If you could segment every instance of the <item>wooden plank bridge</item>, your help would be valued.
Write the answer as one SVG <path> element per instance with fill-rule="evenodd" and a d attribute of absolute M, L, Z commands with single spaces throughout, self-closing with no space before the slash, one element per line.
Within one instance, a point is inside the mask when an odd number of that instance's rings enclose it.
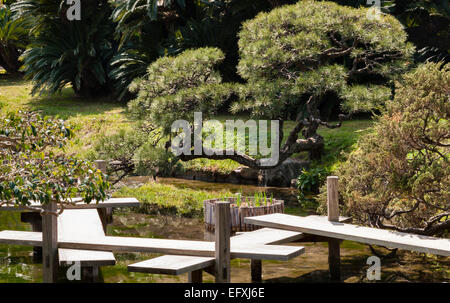
<path fill-rule="evenodd" d="M 230 260 L 234 258 L 251 259 L 252 280 L 259 280 L 261 276 L 261 260 L 274 260 L 285 261 L 305 253 L 304 247 L 280 245 L 295 241 L 300 242 L 314 240 L 327 241 L 329 245 L 329 260 L 331 279 L 340 280 L 340 240 L 347 240 L 446 256 L 450 256 L 450 240 L 409 234 L 359 226 L 347 223 L 349 218 L 339 217 L 337 189 L 337 177 L 329 177 L 327 181 L 328 199 L 328 218 L 324 216 L 313 216 L 303 217 L 281 214 L 273 214 L 246 218 L 244 223 L 269 227 L 231 237 L 230 206 L 228 202 L 216 202 L 215 219 L 215 242 L 202 241 L 105 236 L 105 220 L 101 219 L 104 208 L 138 206 L 139 202 L 133 198 L 109 200 L 95 204 L 83 204 L 75 199 L 72 209 L 68 209 L 57 219 L 52 215 L 43 215 L 42 226 L 43 232 L 35 231 L 0 231 L 0 244 L 42 246 L 44 257 L 44 282 L 52 282 L 56 280 L 55 269 L 59 264 L 64 265 L 76 261 L 82 261 L 86 264 L 94 266 L 101 264 L 114 264 L 115 260 L 112 252 L 135 252 L 158 253 L 167 255 L 130 265 L 128 269 L 137 272 L 175 274 L 189 273 L 189 282 L 202 282 L 202 269 L 216 276 L 216 282 L 230 282 Z M 47 210 L 56 211 L 56 204 L 52 204 Z M 0 210 L 18 210 L 17 208 L 3 207 Z"/>

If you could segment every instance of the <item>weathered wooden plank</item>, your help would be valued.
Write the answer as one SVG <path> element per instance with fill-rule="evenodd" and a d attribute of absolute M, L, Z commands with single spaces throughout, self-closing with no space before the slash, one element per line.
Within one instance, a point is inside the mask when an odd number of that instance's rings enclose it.
<path fill-rule="evenodd" d="M 78 210 L 65 210 L 58 218 L 59 238 L 71 238 L 81 240 L 87 238 L 93 239 L 106 237 L 105 235 L 101 221 L 97 211 L 94 209 L 80 209 Z M 60 248 L 58 251 L 59 255 L 59 261 L 60 265 L 70 265 L 77 261 L 80 262 L 80 266 L 100 266 L 115 265 L 115 258 L 112 252 L 108 251 L 77 250 L 71 249 L 64 249 Z"/>
<path fill-rule="evenodd" d="M 135 238 L 131 237 L 117 237 L 107 236 L 101 239 L 85 239 L 81 240 L 65 239 L 59 239 L 59 248 L 95 250 L 125 252 L 143 252 L 167 254 L 214 257 L 215 253 L 214 242 L 164 239 Z M 304 247 L 296 246 L 266 245 L 247 244 L 237 245 L 231 243 L 231 258 L 241 258 L 271 260 L 285 261 L 304 253 Z M 17 231 L 0 231 L 0 244 L 29 245 L 38 246 L 42 246 L 42 234 L 37 232 Z"/>
<path fill-rule="evenodd" d="M 58 239 L 58 248 L 97 250 L 120 252 L 141 252 L 156 253 L 174 255 L 181 255 L 207 257 L 214 257 L 215 253 L 214 242 L 181 240 L 140 238 L 126 237 L 115 237 L 107 236 L 101 239 L 85 239 L 81 240 L 71 239 Z M 266 245 L 239 245 L 231 244 L 231 258 L 254 259 L 282 261 L 286 261 L 304 253 L 304 247 L 298 246 Z M 25 231 L 0 231 L 0 244 L 6 244 L 25 245 L 42 246 L 42 242 L 38 237 L 42 237 L 40 233 Z"/>
<path fill-rule="evenodd" d="M 186 256 L 170 255 L 166 255 L 141 262 L 128 265 L 128 271 L 133 272 L 160 274 L 178 275 L 202 269 L 214 265 L 215 258 L 209 257 L 194 257 Z"/>
<path fill-rule="evenodd" d="M 251 259 L 270 260 L 287 261 L 304 253 L 305 251 L 304 247 L 298 246 L 267 245 L 249 244 L 231 244 L 231 258 Z"/>
<path fill-rule="evenodd" d="M 140 205 L 139 201 L 135 198 L 111 198 L 107 200 L 100 202 L 95 201 L 95 200 L 88 204 L 84 203 L 81 198 L 75 198 L 70 200 L 70 202 L 75 204 L 69 204 L 65 205 L 65 209 L 89 209 L 123 207 L 136 207 Z M 0 207 L 0 211 L 23 211 L 28 209 L 18 206 L 9 206 L 5 205 Z M 32 201 L 30 207 L 38 209 L 42 208 L 42 204 Z"/>
<path fill-rule="evenodd" d="M 252 224 L 269 227 L 295 231 L 338 239 L 355 241 L 368 244 L 377 245 L 408 250 L 446 256 L 450 256 L 450 240 L 411 234 L 393 231 L 378 229 L 337 222 L 329 222 L 325 216 L 322 220 L 315 218 L 304 217 L 282 214 L 272 214 L 262 216 L 246 218 L 246 222 Z"/>
<path fill-rule="evenodd" d="M 327 179 L 327 204 L 328 220 L 331 221 L 338 222 L 339 220 L 339 207 L 338 186 L 338 177 L 336 176 L 328 176 Z"/>
<path fill-rule="evenodd" d="M 15 231 L 7 230 L 3 230 L 5 231 L 0 231 L 0 244 L 11 245 L 18 245 L 33 246 L 42 247 L 42 232 Z"/>
<path fill-rule="evenodd" d="M 270 245 L 281 244 L 295 241 L 302 238 L 304 235 L 303 233 L 269 228 L 263 228 L 256 231 L 239 233 L 239 234 L 231 238 L 231 245 L 236 244 L 246 244 Z M 40 232 L 32 232 L 12 231 L 6 230 L 0 232 L 0 244 L 23 245 L 41 246 L 42 236 Z"/>
<path fill-rule="evenodd" d="M 231 244 L 247 244 L 272 245 L 287 243 L 291 242 L 296 241 L 303 238 L 304 234 L 299 232 L 289 231 L 277 229 L 267 228 L 263 228 L 249 232 L 244 232 L 237 235 L 231 238 Z"/>
<path fill-rule="evenodd" d="M 116 261 L 112 252 L 100 251 L 85 250 L 73 249 L 61 249 L 61 247 L 58 251 L 59 259 L 59 264 L 62 266 L 69 266 L 76 262 L 80 262 L 81 267 L 95 267 L 115 265 Z"/>
<path fill-rule="evenodd" d="M 196 272 L 191 278 L 196 281 L 201 280 L 198 278 L 201 272 L 200 268 L 204 269 L 214 264 L 214 258 L 209 258 L 189 256 L 177 256 L 167 255 L 165 256 L 134 264 L 129 266 L 129 271 L 162 274 L 171 274 L 175 275 L 187 272 Z M 236 244 L 252 245 L 253 244 L 263 245 L 272 244 L 280 244 L 295 241 L 302 238 L 303 233 L 282 230 L 276 229 L 264 228 L 254 231 L 241 233 L 231 238 L 231 245 Z M 261 281 L 262 265 L 261 260 L 256 260 L 252 260 L 252 281 L 256 282 Z M 209 259 L 212 263 L 204 261 Z"/>
<path fill-rule="evenodd" d="M 328 241 L 328 259 L 329 267 L 330 279 L 333 281 L 340 281 L 341 277 L 340 266 L 340 240 L 338 239 L 331 239 L 331 237 Z"/>
<path fill-rule="evenodd" d="M 344 223 L 351 223 L 352 221 L 352 217 L 340 216 L 339 217 L 339 221 L 337 222 Z M 315 219 L 319 221 L 320 222 L 324 220 L 325 219 L 324 216 L 316 215 L 311 215 L 306 217 L 313 220 Z"/>

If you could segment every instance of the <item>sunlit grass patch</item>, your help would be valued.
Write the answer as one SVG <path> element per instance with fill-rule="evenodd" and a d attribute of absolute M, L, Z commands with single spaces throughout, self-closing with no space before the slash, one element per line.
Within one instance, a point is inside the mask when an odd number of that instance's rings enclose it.
<path fill-rule="evenodd" d="M 171 185 L 156 183 L 149 183 L 136 188 L 123 187 L 114 193 L 114 197 L 136 197 L 142 204 L 139 211 L 146 213 L 152 213 L 173 214 L 191 217 L 198 217 L 202 216 L 203 201 L 209 199 L 220 197 L 228 197 L 234 194 L 226 190 L 220 191 L 210 191 L 198 190 L 187 188 L 181 188 Z"/>

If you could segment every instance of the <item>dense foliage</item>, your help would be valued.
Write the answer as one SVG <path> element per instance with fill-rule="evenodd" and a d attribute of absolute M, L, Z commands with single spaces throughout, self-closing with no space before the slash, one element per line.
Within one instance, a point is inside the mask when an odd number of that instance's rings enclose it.
<path fill-rule="evenodd" d="M 214 113 L 231 92 L 226 86 L 221 85 L 222 79 L 216 67 L 225 59 L 223 52 L 215 48 L 202 48 L 194 50 L 187 50 L 175 57 L 162 57 L 149 66 L 146 79 L 137 79 L 133 84 L 131 90 L 137 92 L 137 98 L 129 103 L 130 110 L 139 118 L 147 120 L 154 124 L 162 127 L 166 135 L 170 135 L 172 123 L 179 119 L 192 120 L 194 111 L 199 111 L 206 115 Z"/>
<path fill-rule="evenodd" d="M 171 175 L 174 169 L 176 169 L 177 160 L 172 153 L 166 150 L 161 139 L 161 132 L 157 129 L 142 125 L 132 130 L 124 129 L 115 134 L 100 137 L 95 147 L 95 149 L 90 156 L 91 159 L 109 159 L 113 160 L 108 167 L 108 175 L 115 179 L 110 182 L 116 183 L 122 180 L 122 178 L 130 174 L 144 175 L 147 176 L 166 176 Z"/>
<path fill-rule="evenodd" d="M 25 49 L 29 40 L 28 34 L 30 26 L 30 23 L 28 19 L 14 17 L 8 5 L 0 6 L 0 64 L 9 74 L 17 74 L 21 65 L 19 58 L 22 53 Z"/>
<path fill-rule="evenodd" d="M 329 173 L 326 169 L 320 168 L 313 168 L 308 170 L 307 169 L 303 169 L 298 177 L 296 181 L 298 192 L 298 200 L 300 201 L 304 200 L 307 195 L 317 194 L 320 188 L 323 184 L 326 178 Z"/>
<path fill-rule="evenodd" d="M 115 49 L 115 43 L 113 39 L 113 26 L 109 19 L 111 12 L 108 2 L 103 0 L 89 1 L 82 1 L 82 20 L 68 21 L 66 13 L 68 7 L 65 1 L 58 3 L 41 0 L 24 0 L 14 4 L 13 8 L 19 15 L 34 19 L 34 26 L 33 31 L 36 35 L 27 51 L 23 54 L 24 70 L 27 78 L 32 79 L 34 84 L 32 93 L 54 93 L 58 92 L 69 83 L 78 95 L 87 96 L 93 96 L 110 92 L 111 88 L 109 83 L 108 72 Z"/>
<path fill-rule="evenodd" d="M 297 123 L 280 150 L 280 158 L 276 166 L 296 152 L 309 151 L 312 157 L 319 155 L 324 143 L 322 138 L 316 131 L 320 124 L 334 129 L 340 125 L 331 125 L 323 121 L 322 109 L 331 106 L 341 108 L 343 112 L 350 113 L 373 110 L 390 98 L 391 92 L 388 82 L 407 69 L 415 48 L 406 41 L 407 37 L 400 23 L 391 16 L 384 16 L 379 20 L 368 20 L 367 9 L 356 9 L 340 6 L 330 2 L 302 1 L 295 5 L 284 6 L 267 13 L 262 13 L 252 20 L 245 22 L 239 36 L 240 59 L 237 69 L 242 78 L 246 80 L 245 84 L 220 84 L 221 80 L 214 67 L 224 58 L 220 51 L 208 48 L 185 52 L 178 57 L 160 59 L 149 67 L 148 79 L 137 82 L 138 98 L 131 102 L 131 108 L 145 119 L 169 132 L 172 123 L 180 118 L 191 122 L 193 111 L 202 111 L 204 117 L 210 116 L 223 103 L 238 96 L 231 108 L 232 113 L 243 111 L 250 112 L 254 117 L 280 120 L 295 119 Z M 258 160 L 244 156 L 234 155 L 232 159 L 249 167 L 262 168 Z M 181 160 L 191 160 L 205 155 L 182 155 Z M 216 155 L 207 157 L 222 159 Z"/>
<path fill-rule="evenodd" d="M 450 228 L 450 167 L 449 163 L 450 145 L 450 65 L 429 63 L 421 66 L 406 76 L 403 83 L 399 83 L 394 101 L 388 103 L 387 108 L 379 118 L 371 133 L 359 140 L 357 149 L 349 155 L 348 161 L 339 168 L 337 173 L 340 179 L 340 191 L 346 213 L 354 217 L 357 222 L 380 228 L 385 228 L 427 235 L 441 234 Z M 326 208 L 325 195 L 322 196 L 322 209 Z"/>
<path fill-rule="evenodd" d="M 24 113 L 11 113 L 0 118 L 0 159 L 1 163 L 0 170 L 0 205 L 30 206 L 31 200 L 44 204 L 51 202 L 56 202 L 62 205 L 69 203 L 68 198 L 81 197 L 87 204 L 93 200 L 100 201 L 105 200 L 108 186 L 105 176 L 91 163 L 58 153 L 53 149 L 62 147 L 73 134 L 63 121 L 41 116 L 37 113 L 28 112 Z"/>
<path fill-rule="evenodd" d="M 260 0 L 252 1 L 230 0 L 197 1 L 189 0 L 123 0 L 109 1 L 105 0 L 81 1 L 82 21 L 68 21 L 65 16 L 70 4 L 63 0 L 56 1 L 42 0 L 5 1 L 22 20 L 33 25 L 28 37 L 33 43 L 27 48 L 36 49 L 23 58 L 28 62 L 26 70 L 28 77 L 37 83 L 34 88 L 34 93 L 56 93 L 66 84 L 71 84 L 79 95 L 92 95 L 113 93 L 120 100 L 128 100 L 134 96 L 128 90 L 130 85 L 135 78 L 145 76 L 147 66 L 161 56 L 178 54 L 189 48 L 210 47 L 218 47 L 224 52 L 225 58 L 218 67 L 225 81 L 243 81 L 236 69 L 239 58 L 238 39 L 237 35 L 243 22 L 252 18 L 260 12 L 266 12 L 280 6 L 297 2 L 296 0 Z M 449 11 L 447 1 L 419 1 L 393 0 L 382 2 L 383 12 L 392 14 L 405 25 L 409 41 L 413 41 L 418 47 L 417 60 L 448 60 L 449 32 Z M 20 52 L 9 50 L 10 56 L 17 58 L 21 51 L 29 41 L 20 39 L 20 44 L 15 37 L 18 33 L 8 37 Z M 372 5 L 360 0 L 350 1 L 333 0 L 342 5 L 350 5 L 356 7 L 367 7 Z M 16 59 L 14 66 L 9 72 L 17 70 L 18 62 Z M 0 61 L 0 65 L 6 68 L 9 64 Z M 86 66 L 93 66 L 93 72 L 88 71 Z M 42 64 L 46 72 L 39 73 Z M 24 26 L 14 26 L 15 31 Z M 57 70 L 50 74 L 50 67 Z M 101 89 L 95 90 L 95 85 Z M 69 43 L 64 40 L 67 36 Z M 46 57 L 53 58 L 45 61 Z"/>
<path fill-rule="evenodd" d="M 253 18 L 259 11 L 266 11 L 281 5 L 295 2 L 295 0 L 256 0 L 252 1 L 232 0 L 216 0 L 204 1 L 182 0 L 149 1 L 145 0 L 122 0 L 113 2 L 114 10 L 111 18 L 117 23 L 116 30 L 116 35 L 120 43 L 120 48 L 112 63 L 111 78 L 114 82 L 120 98 L 127 99 L 131 96 L 127 92 L 129 86 L 136 77 L 141 77 L 145 75 L 146 67 L 160 56 L 178 54 L 187 49 L 205 47 L 218 47 L 226 54 L 225 58 L 219 68 L 226 80 L 240 79 L 236 73 L 236 66 L 238 59 L 237 34 L 243 21 Z"/>
<path fill-rule="evenodd" d="M 408 34 L 408 40 L 416 45 L 418 50 L 415 57 L 416 62 L 434 61 L 435 62 L 444 61 L 448 62 L 450 58 L 449 52 L 450 48 L 450 6 L 448 0 L 385 0 L 379 2 L 381 8 L 381 12 L 385 14 L 390 14 L 396 17 L 402 24 Z M 377 1 L 372 2 L 364 0 L 331 0 L 341 5 L 347 5 L 356 7 L 365 6 L 375 6 Z"/>

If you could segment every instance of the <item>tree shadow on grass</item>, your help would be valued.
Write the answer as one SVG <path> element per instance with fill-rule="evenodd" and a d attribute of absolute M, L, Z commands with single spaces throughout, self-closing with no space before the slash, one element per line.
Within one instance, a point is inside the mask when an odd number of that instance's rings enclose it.
<path fill-rule="evenodd" d="M 15 75 L 5 74 L 0 73 L 0 87 L 4 85 L 13 86 L 20 86 L 24 85 L 27 81 L 23 79 L 23 77 Z"/>
<path fill-rule="evenodd" d="M 57 116 L 63 119 L 67 119 L 74 116 L 81 115 L 83 116 L 103 114 L 113 110 L 125 110 L 125 105 L 116 101 L 111 97 L 103 97 L 91 98 L 76 96 L 71 88 L 64 88 L 61 93 L 50 96 L 35 96 L 27 103 L 31 110 L 38 110 L 48 115 Z"/>
<path fill-rule="evenodd" d="M 32 96 L 28 95 L 32 83 L 19 76 L 15 76 L 6 74 L 0 74 L 0 91 L 2 87 L 9 87 L 10 95 L 7 94 L 3 96 L 3 106 L 16 102 L 15 99 L 20 98 L 20 108 L 24 107 L 29 110 L 40 111 L 45 115 L 58 116 L 59 118 L 66 119 L 79 115 L 83 116 L 103 114 L 112 111 L 123 111 L 126 105 L 117 101 L 111 96 L 91 98 L 76 96 L 72 88 L 68 87 L 63 88 L 61 92 L 53 95 L 36 95 Z"/>

